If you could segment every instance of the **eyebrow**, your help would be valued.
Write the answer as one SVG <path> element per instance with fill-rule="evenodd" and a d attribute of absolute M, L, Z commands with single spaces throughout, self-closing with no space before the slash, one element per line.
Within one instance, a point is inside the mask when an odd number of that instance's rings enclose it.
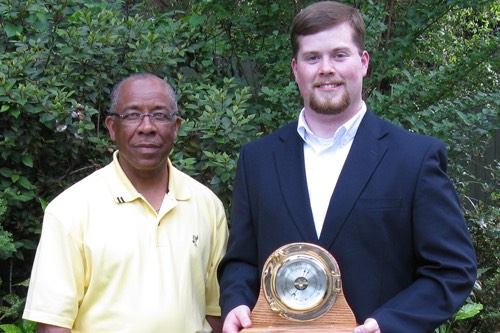
<path fill-rule="evenodd" d="M 133 111 L 137 111 L 141 109 L 139 103 L 135 103 L 126 106 L 123 108 L 123 112 Z M 153 111 L 165 111 L 170 112 L 170 110 L 168 106 L 166 105 L 158 104 L 153 107 Z"/>
<path fill-rule="evenodd" d="M 328 54 L 329 53 L 346 52 L 351 53 L 351 48 L 347 47 L 338 47 L 328 50 Z M 323 51 L 313 50 L 309 51 L 304 51 L 303 53 L 304 57 L 306 55 L 314 55 L 323 53 Z"/>

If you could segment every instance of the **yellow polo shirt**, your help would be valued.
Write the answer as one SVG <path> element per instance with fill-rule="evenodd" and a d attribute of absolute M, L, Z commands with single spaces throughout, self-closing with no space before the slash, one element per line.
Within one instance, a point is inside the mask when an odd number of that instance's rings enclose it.
<path fill-rule="evenodd" d="M 23 319 L 69 328 L 75 333 L 169 333 L 210 332 L 211 328 L 205 320 L 206 315 L 220 316 L 219 297 L 216 268 L 225 252 L 228 232 L 224 208 L 219 199 L 205 186 L 173 167 L 169 160 L 169 191 L 158 214 L 135 189 L 120 167 L 115 152 L 113 162 L 77 183 L 55 198 L 46 208 L 41 237 L 34 264 Z"/>

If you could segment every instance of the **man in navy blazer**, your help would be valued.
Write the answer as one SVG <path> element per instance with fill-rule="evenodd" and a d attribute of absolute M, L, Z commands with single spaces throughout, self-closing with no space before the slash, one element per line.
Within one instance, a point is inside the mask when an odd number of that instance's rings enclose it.
<path fill-rule="evenodd" d="M 230 236 L 226 255 L 219 267 L 220 297 L 224 321 L 223 333 L 232 333 L 251 326 L 250 312 L 257 300 L 263 264 L 271 253 L 282 245 L 295 242 L 307 242 L 317 244 L 328 250 L 336 259 L 340 267 L 344 294 L 359 324 L 354 333 L 429 333 L 456 312 L 469 295 L 476 277 L 477 264 L 473 247 L 455 190 L 446 174 L 447 156 L 445 145 L 435 138 L 412 133 L 388 123 L 372 113 L 361 98 L 362 82 L 368 68 L 369 56 L 364 49 L 364 23 L 356 9 L 336 2 L 324 1 L 310 6 L 300 12 L 292 22 L 293 73 L 305 104 L 298 119 L 271 134 L 244 146 L 241 150 L 233 192 Z"/>

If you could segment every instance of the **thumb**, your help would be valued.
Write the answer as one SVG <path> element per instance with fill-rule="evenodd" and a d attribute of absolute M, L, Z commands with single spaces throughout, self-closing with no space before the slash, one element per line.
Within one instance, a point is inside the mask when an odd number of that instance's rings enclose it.
<path fill-rule="evenodd" d="M 381 333 L 378 324 L 376 320 L 372 318 L 369 318 L 365 320 L 364 324 L 359 326 L 354 329 L 354 333 Z"/>
<path fill-rule="evenodd" d="M 251 312 L 249 308 L 248 307 L 244 307 L 237 315 L 240 322 L 243 327 L 243 328 L 247 328 L 251 326 L 252 324 L 250 317 Z"/>

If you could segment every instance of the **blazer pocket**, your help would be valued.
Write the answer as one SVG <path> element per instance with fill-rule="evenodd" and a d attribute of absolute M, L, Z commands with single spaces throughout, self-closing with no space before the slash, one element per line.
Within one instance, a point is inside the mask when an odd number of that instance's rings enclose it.
<path fill-rule="evenodd" d="M 360 198 L 357 203 L 357 208 L 362 209 L 394 209 L 401 208 L 402 204 L 402 198 L 398 197 L 367 197 L 363 198 Z"/>

